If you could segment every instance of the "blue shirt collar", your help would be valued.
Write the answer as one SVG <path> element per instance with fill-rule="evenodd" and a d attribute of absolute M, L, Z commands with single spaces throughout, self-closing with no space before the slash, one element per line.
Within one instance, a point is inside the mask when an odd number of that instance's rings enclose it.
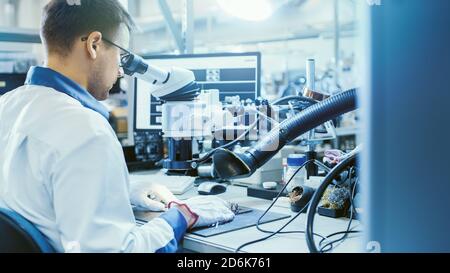
<path fill-rule="evenodd" d="M 98 101 L 86 90 L 78 84 L 72 80 L 65 76 L 49 68 L 41 67 L 35 66 L 37 67 L 31 67 L 27 75 L 27 78 L 25 82 L 26 85 L 34 85 L 43 86 L 54 89 L 59 92 L 64 93 L 77 100 L 85 107 L 93 110 L 99 113 L 107 119 L 109 119 L 109 113 L 105 106 Z"/>

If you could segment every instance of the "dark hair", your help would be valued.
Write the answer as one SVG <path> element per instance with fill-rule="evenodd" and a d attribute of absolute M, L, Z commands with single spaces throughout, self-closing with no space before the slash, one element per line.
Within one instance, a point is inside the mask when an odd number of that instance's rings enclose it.
<path fill-rule="evenodd" d="M 44 42 L 47 46 L 49 52 L 66 55 L 71 51 L 76 39 L 83 35 L 87 35 L 94 31 L 98 31 L 110 39 L 115 35 L 120 25 L 125 24 L 130 31 L 135 27 L 134 21 L 118 0 L 51 0 L 44 8 L 42 16 L 41 29 L 41 36 Z"/>

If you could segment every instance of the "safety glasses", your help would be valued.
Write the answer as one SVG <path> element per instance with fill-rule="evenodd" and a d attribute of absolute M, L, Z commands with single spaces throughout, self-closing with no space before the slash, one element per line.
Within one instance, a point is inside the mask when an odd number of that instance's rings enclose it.
<path fill-rule="evenodd" d="M 124 64 L 129 57 L 129 56 L 133 55 L 131 52 L 116 44 L 108 39 L 104 38 L 102 38 L 102 40 L 111 45 L 116 47 L 120 49 L 120 62 L 119 66 L 122 67 L 123 67 Z M 84 42 L 87 41 L 88 37 L 83 37 L 80 39 Z"/>

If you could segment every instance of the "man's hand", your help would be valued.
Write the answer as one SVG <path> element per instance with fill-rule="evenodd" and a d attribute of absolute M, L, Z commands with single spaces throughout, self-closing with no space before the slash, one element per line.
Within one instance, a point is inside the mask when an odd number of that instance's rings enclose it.
<path fill-rule="evenodd" d="M 219 223 L 227 222 L 233 220 L 235 215 L 231 210 L 231 204 L 217 197 L 211 196 L 197 196 L 184 201 L 181 203 L 177 201 L 171 204 L 178 204 L 184 214 L 188 214 L 186 218 L 188 222 L 188 228 L 191 229 L 191 228 L 209 226 Z M 187 207 L 188 213 L 186 213 L 186 210 L 182 208 L 179 204 L 185 204 Z"/>
<path fill-rule="evenodd" d="M 166 210 L 166 207 L 170 202 L 179 200 L 164 186 L 159 184 L 144 182 L 135 182 L 131 184 L 130 199 L 132 204 L 136 207 L 137 210 L 150 211 L 155 211 L 157 212 Z"/>

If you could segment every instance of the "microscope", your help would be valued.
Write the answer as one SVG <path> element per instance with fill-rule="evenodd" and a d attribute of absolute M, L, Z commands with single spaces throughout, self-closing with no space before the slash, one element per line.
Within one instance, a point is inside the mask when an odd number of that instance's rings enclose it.
<path fill-rule="evenodd" d="M 241 134 L 255 121 L 256 113 L 263 102 L 243 102 L 237 97 L 226 97 L 225 107 L 220 99 L 219 90 L 202 90 L 195 80 L 193 72 L 189 70 L 175 67 L 169 69 L 165 69 L 151 65 L 141 57 L 129 52 L 126 56 L 122 57 L 121 61 L 125 74 L 132 76 L 150 83 L 149 93 L 162 102 L 161 108 L 162 116 L 162 135 L 167 141 L 167 158 L 161 163 L 168 174 L 194 176 L 213 177 L 211 162 L 211 154 L 201 155 L 217 147 L 222 147 L 235 140 L 236 136 Z"/>

